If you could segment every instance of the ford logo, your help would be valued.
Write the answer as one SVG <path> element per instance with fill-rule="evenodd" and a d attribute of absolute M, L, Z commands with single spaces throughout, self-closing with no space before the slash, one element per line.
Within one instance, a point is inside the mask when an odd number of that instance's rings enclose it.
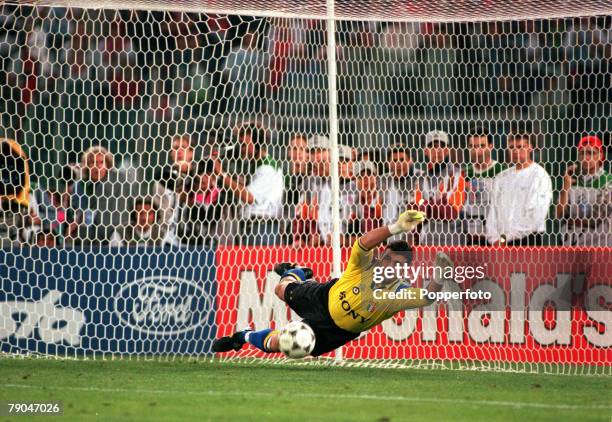
<path fill-rule="evenodd" d="M 148 335 L 165 336 L 175 335 L 187 332 L 205 324 L 212 307 L 212 298 L 204 289 L 193 282 L 181 278 L 168 276 L 154 276 L 136 280 L 124 285 L 114 297 L 114 307 L 115 313 L 123 324 L 134 330 Z"/>

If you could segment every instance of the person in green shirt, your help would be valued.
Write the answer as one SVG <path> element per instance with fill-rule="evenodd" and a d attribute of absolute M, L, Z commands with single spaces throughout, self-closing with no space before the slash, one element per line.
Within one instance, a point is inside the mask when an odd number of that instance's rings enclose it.
<path fill-rule="evenodd" d="M 492 159 L 493 143 L 492 138 L 486 129 L 480 126 L 472 131 L 468 138 L 468 148 L 470 161 L 464 168 L 466 201 L 463 206 L 461 217 L 462 221 L 465 244 L 470 245 L 479 245 L 483 246 L 487 244 L 485 234 L 486 218 L 490 203 L 490 194 L 494 177 L 508 167 Z"/>
<path fill-rule="evenodd" d="M 605 158 L 601 139 L 595 136 L 585 136 L 578 142 L 578 163 L 569 165 L 564 173 L 563 185 L 556 208 L 556 217 L 562 220 L 562 241 L 564 246 L 593 246 L 608 247 L 612 246 L 612 175 L 604 170 L 603 165 Z"/>

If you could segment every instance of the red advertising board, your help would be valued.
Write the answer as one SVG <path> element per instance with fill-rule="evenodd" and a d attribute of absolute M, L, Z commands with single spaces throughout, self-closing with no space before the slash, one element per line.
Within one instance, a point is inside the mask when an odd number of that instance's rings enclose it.
<path fill-rule="evenodd" d="M 608 365 L 612 364 L 612 248 L 551 248 L 444 248 L 455 262 L 455 268 L 481 267 L 485 277 L 467 278 L 453 286 L 451 282 L 447 288 L 462 291 L 468 289 L 492 292 L 492 299 L 488 301 L 451 300 L 447 302 L 438 302 L 430 307 L 402 312 L 343 348 L 345 358 L 376 359 L 436 359 L 523 362 L 545 362 Z M 250 325 L 256 329 L 281 326 L 291 319 L 297 319 L 273 292 L 279 278 L 272 271 L 273 264 L 283 261 L 298 262 L 313 268 L 316 280 L 327 281 L 331 270 L 332 252 L 329 248 L 252 247 L 221 247 L 217 252 L 217 277 L 218 281 L 217 314 L 218 337 Z M 433 265 L 436 248 L 417 248 L 412 267 Z M 349 251 L 345 250 L 342 257 L 346 263 Z M 252 350 L 244 350 L 245 355 L 256 355 Z M 422 286 L 423 280 L 417 278 L 417 285 Z"/>

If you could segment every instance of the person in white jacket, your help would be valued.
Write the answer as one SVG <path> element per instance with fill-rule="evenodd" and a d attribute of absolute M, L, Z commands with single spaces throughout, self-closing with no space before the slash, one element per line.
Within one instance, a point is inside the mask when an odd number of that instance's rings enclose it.
<path fill-rule="evenodd" d="M 552 184 L 550 176 L 543 167 L 533 161 L 532 155 L 533 151 L 531 136 L 522 134 L 520 135 L 509 135 L 507 143 L 508 153 L 512 167 L 500 173 L 493 182 L 491 205 L 486 221 L 486 233 L 488 242 L 492 245 L 523 246 L 536 246 L 544 244 L 546 223 L 547 216 L 552 202 Z"/>
<path fill-rule="evenodd" d="M 251 167 L 252 171 L 248 183 L 244 183 L 242 179 L 224 172 L 219 158 L 214 160 L 214 172 L 219 177 L 221 185 L 235 197 L 236 201 L 240 204 L 240 232 L 237 238 L 237 243 L 253 246 L 260 246 L 277 245 L 281 243 L 280 218 L 282 214 L 284 187 L 284 179 L 282 170 L 278 163 L 267 152 L 268 134 L 265 128 L 257 123 L 248 122 L 239 126 L 235 131 L 235 137 L 239 143 L 244 165 Z"/>

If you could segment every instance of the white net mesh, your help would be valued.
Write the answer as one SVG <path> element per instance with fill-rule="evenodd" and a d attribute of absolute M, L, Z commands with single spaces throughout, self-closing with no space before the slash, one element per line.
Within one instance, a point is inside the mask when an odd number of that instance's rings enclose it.
<path fill-rule="evenodd" d="M 548 18 L 605 15 L 610 13 L 609 1 L 601 0 L 589 0 L 578 3 L 561 0 L 548 0 L 544 3 L 534 1 L 514 0 L 490 0 L 485 3 L 475 0 L 460 0 L 432 2 L 424 0 L 416 0 L 408 3 L 400 0 L 380 1 L 338 1 L 332 2 L 334 17 L 341 20 L 435 22 L 499 20 L 517 20 L 533 18 Z M 169 2 L 152 0 L 101 1 L 94 4 L 89 2 L 65 0 L 60 3 L 53 0 L 43 0 L 35 3 L 40 6 L 54 6 L 97 9 L 113 9 L 167 11 L 203 12 L 227 15 L 277 17 L 321 20 L 328 17 L 328 1 L 312 1 L 304 2 L 281 0 L 264 1 L 224 0 L 211 1 L 181 0 Z M 9 0 L 6 4 L 23 4 L 28 2 Z"/>
<path fill-rule="evenodd" d="M 229 4 L 186 2 L 171 5 L 135 1 L 118 10 L 3 5 L 0 9 L 0 135 L 2 141 L 2 216 L 0 220 L 0 345 L 2 352 L 60 355 L 209 355 L 212 340 L 250 325 L 255 329 L 278 328 L 296 317 L 274 293 L 279 278 L 271 268 L 285 260 L 311 267 L 318 282 L 331 279 L 333 228 L 327 45 L 325 4 L 293 5 L 282 2 L 242 2 L 228 15 Z M 436 251 L 443 248 L 459 267 L 485 266 L 484 276 L 446 283 L 445 291 L 491 291 L 491 301 L 456 300 L 401 312 L 342 349 L 345 364 L 418 365 L 611 374 L 611 181 L 605 156 L 610 141 L 612 28 L 609 3 L 592 1 L 575 6 L 547 1 L 547 6 L 509 1 L 476 8 L 473 2 L 441 3 L 372 3 L 358 11 L 347 2 L 336 5 L 340 227 L 343 268 L 356 238 L 374 228 L 392 223 L 405 208 L 421 207 L 429 221 L 402 238 L 414 245 L 415 265 L 432 265 Z M 263 354 L 246 346 L 237 357 L 260 358 Z M 426 286 L 426 277 L 417 277 L 417 285 Z"/>

